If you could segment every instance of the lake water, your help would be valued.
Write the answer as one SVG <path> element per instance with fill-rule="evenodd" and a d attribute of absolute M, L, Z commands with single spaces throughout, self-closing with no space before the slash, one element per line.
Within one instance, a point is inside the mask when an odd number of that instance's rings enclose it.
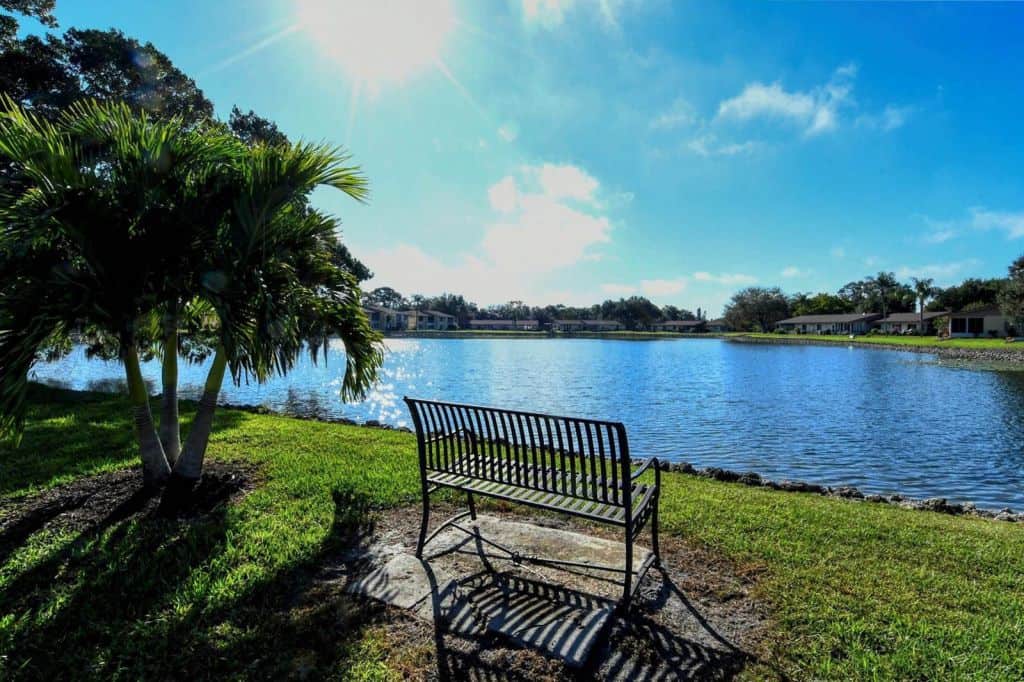
<path fill-rule="evenodd" d="M 260 385 L 226 386 L 221 397 L 227 403 L 265 405 L 278 411 L 410 425 L 401 396 L 407 395 L 624 421 L 635 457 L 652 456 L 757 473 L 773 479 L 797 479 L 828 485 L 855 485 L 864 491 L 969 500 L 986 507 L 1024 507 L 1024 372 L 989 371 L 942 364 L 933 355 L 842 347 L 749 345 L 711 339 L 642 341 L 579 339 L 391 339 L 380 380 L 363 403 L 343 404 L 339 396 L 344 357 L 339 343 L 326 365 L 314 366 L 305 358 L 291 375 Z M 119 364 L 86 359 L 80 349 L 60 362 L 36 367 L 35 377 L 77 389 L 114 387 L 123 375 Z M 205 366 L 182 366 L 183 396 L 197 396 L 205 376 Z M 159 380 L 159 365 L 150 362 L 143 368 L 148 379 Z"/>

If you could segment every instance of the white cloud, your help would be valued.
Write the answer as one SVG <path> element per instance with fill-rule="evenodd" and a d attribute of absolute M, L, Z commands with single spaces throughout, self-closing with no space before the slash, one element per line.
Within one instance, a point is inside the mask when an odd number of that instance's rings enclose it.
<path fill-rule="evenodd" d="M 596 14 L 602 25 L 608 30 L 617 31 L 620 26 L 620 19 L 627 4 L 635 4 L 636 0 L 587 0 L 580 2 L 573 0 L 522 0 L 523 19 L 529 25 L 538 25 L 547 29 L 553 29 L 563 24 L 570 13 L 578 7 L 588 10 L 596 10 Z"/>
<path fill-rule="evenodd" d="M 797 278 L 803 278 L 809 276 L 813 272 L 810 270 L 803 270 L 796 266 L 788 266 L 781 271 L 781 276 L 788 279 Z"/>
<path fill-rule="evenodd" d="M 599 185 L 597 180 L 576 166 L 568 164 L 555 164 L 545 163 L 538 169 L 533 170 L 538 174 L 541 187 L 544 194 L 554 199 L 566 198 L 586 202 L 593 201 L 595 192 Z"/>
<path fill-rule="evenodd" d="M 715 274 L 703 271 L 698 271 L 693 274 L 693 279 L 697 281 L 706 282 L 712 282 L 728 286 L 750 284 L 756 283 L 757 278 L 750 275 L 739 273 L 725 273 Z"/>
<path fill-rule="evenodd" d="M 621 297 L 635 295 L 638 291 L 638 287 L 629 285 L 614 283 L 608 283 L 600 285 L 602 292 L 611 296 L 619 296 Z"/>
<path fill-rule="evenodd" d="M 720 102 L 716 119 L 722 121 L 748 121 L 762 118 L 788 121 L 802 129 L 804 135 L 809 137 L 837 130 L 840 126 L 840 115 L 842 110 L 857 107 L 852 94 L 858 71 L 856 65 L 851 63 L 835 69 L 827 83 L 804 90 L 788 90 L 778 81 L 771 83 L 755 82 L 748 84 L 738 95 Z M 906 123 L 913 111 L 911 107 L 888 104 L 881 112 L 860 114 L 854 121 L 857 126 L 888 132 L 901 127 Z"/>
<path fill-rule="evenodd" d="M 682 277 L 673 279 L 662 279 L 642 280 L 640 284 L 640 289 L 646 294 L 652 296 L 666 296 L 681 293 L 687 286 L 688 282 L 686 278 Z"/>
<path fill-rule="evenodd" d="M 833 130 L 838 127 L 838 109 L 852 103 L 851 94 L 856 73 L 855 65 L 850 64 L 837 68 L 827 83 L 807 91 L 786 91 L 779 82 L 768 84 L 756 82 L 747 85 L 739 95 L 719 103 L 718 119 L 745 121 L 760 117 L 786 119 L 803 128 L 805 135 L 810 136 Z"/>
<path fill-rule="evenodd" d="M 898 106 L 889 104 L 880 112 L 876 114 L 863 114 L 857 117 L 856 124 L 861 127 L 888 132 L 901 127 L 906 123 L 913 111 L 912 107 L 904 106 Z"/>
<path fill-rule="evenodd" d="M 513 122 L 506 122 L 499 127 L 497 132 L 500 138 L 506 142 L 512 142 L 517 139 L 519 131 L 518 125 Z"/>
<path fill-rule="evenodd" d="M 598 196 L 600 183 L 581 168 L 567 164 L 543 164 L 523 166 L 517 174 L 503 177 L 488 188 L 488 199 L 495 218 L 484 227 L 479 243 L 473 251 L 444 258 L 432 255 L 415 245 L 401 244 L 367 254 L 365 261 L 376 273 L 372 284 L 391 286 L 402 292 L 432 294 L 447 290 L 456 290 L 483 304 L 515 299 L 552 299 L 553 293 L 542 288 L 544 277 L 584 262 L 601 259 L 600 246 L 611 242 L 612 222 Z M 568 301 L 570 297 L 560 294 L 559 300 Z"/>
<path fill-rule="evenodd" d="M 927 243 L 934 244 L 941 244 L 954 238 L 958 233 L 952 229 L 946 229 L 944 230 L 939 230 L 928 233 L 922 237 L 922 240 Z"/>
<path fill-rule="evenodd" d="M 488 196 L 491 207 L 500 213 L 510 213 L 515 210 L 518 202 L 518 188 L 516 180 L 513 176 L 507 176 L 490 187 L 488 191 Z"/>
<path fill-rule="evenodd" d="M 896 270 L 897 277 L 904 280 L 912 277 L 923 278 L 931 278 L 937 280 L 940 284 L 950 282 L 958 278 L 966 271 L 979 265 L 980 261 L 975 258 L 962 261 L 916 266 L 903 266 Z"/>
<path fill-rule="evenodd" d="M 516 272 L 547 271 L 571 265 L 583 260 L 597 260 L 600 256 L 591 250 L 594 245 L 610 242 L 611 223 L 607 216 L 593 215 L 560 202 L 548 195 L 521 194 L 518 199 L 518 211 L 509 216 L 510 220 L 490 225 L 482 241 L 483 250 L 492 262 L 501 264 L 503 270 Z"/>
<path fill-rule="evenodd" d="M 652 130 L 670 130 L 681 127 L 691 125 L 696 122 L 697 118 L 694 108 L 684 99 L 678 97 L 669 108 L 656 116 L 650 121 L 649 126 Z"/>
<path fill-rule="evenodd" d="M 523 18 L 529 24 L 538 24 L 546 28 L 552 28 L 562 24 L 566 14 L 575 5 L 575 0 L 522 0 Z"/>
<path fill-rule="evenodd" d="M 830 251 L 830 255 L 834 258 L 838 259 L 842 259 L 846 257 L 846 252 L 844 248 L 836 246 L 838 247 L 833 247 Z"/>
<path fill-rule="evenodd" d="M 759 116 L 768 115 L 791 118 L 806 121 L 813 117 L 817 105 L 813 96 L 805 93 L 787 93 L 778 82 L 769 85 L 754 83 L 747 86 L 739 96 L 720 102 L 718 116 L 725 118 L 734 118 L 745 120 Z"/>
<path fill-rule="evenodd" d="M 970 208 L 971 216 L 971 223 L 974 228 L 984 230 L 999 230 L 1005 232 L 1009 239 L 1016 239 L 1024 237 L 1024 211 L 1016 212 L 994 211 L 979 207 Z"/>
<path fill-rule="evenodd" d="M 759 142 L 751 140 L 740 143 L 719 143 L 717 137 L 714 133 L 707 133 L 690 140 L 686 145 L 689 150 L 703 157 L 718 156 L 733 156 L 753 153 L 762 146 Z"/>
<path fill-rule="evenodd" d="M 663 279 L 651 279 L 641 280 L 638 285 L 633 285 L 618 283 L 606 283 L 601 286 L 601 291 L 610 296 L 628 296 L 640 294 L 648 297 L 657 298 L 676 295 L 682 292 L 688 287 L 689 280 L 686 276 Z"/>

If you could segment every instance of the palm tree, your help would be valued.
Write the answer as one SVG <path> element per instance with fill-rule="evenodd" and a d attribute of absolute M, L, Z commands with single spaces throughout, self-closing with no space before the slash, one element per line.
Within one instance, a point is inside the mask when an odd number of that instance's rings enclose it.
<path fill-rule="evenodd" d="M 900 285 L 893 273 L 887 272 L 879 272 L 877 276 L 867 279 L 873 289 L 880 299 L 881 311 L 883 319 L 887 317 L 889 299 L 891 294 Z"/>
<path fill-rule="evenodd" d="M 11 171 L 0 184 L 0 432 L 18 434 L 23 421 L 28 372 L 43 352 L 67 350 L 71 332 L 82 332 L 96 351 L 114 353 L 123 362 L 146 485 L 162 486 L 173 473 L 189 481 L 200 477 L 217 395 L 226 372 L 263 380 L 274 373 L 286 373 L 302 351 L 326 355 L 327 337 L 336 333 L 345 345 L 347 364 L 343 396 L 360 395 L 372 381 L 381 360 L 378 339 L 360 309 L 358 287 L 352 275 L 336 264 L 336 221 L 309 209 L 305 198 L 319 185 L 332 186 L 361 201 L 366 195 L 365 180 L 340 151 L 308 144 L 250 148 L 215 129 L 189 129 L 178 119 L 157 122 L 122 105 L 86 103 L 73 106 L 51 125 L 6 100 L 0 102 L 0 153 Z M 177 356 L 186 345 L 197 355 L 214 355 L 193 430 L 178 455 Z M 139 358 L 155 350 L 163 356 L 163 404 L 160 434 L 155 429 Z"/>
<path fill-rule="evenodd" d="M 53 124 L 25 111 L 6 98 L 0 101 L 0 151 L 10 172 L 0 188 L 0 282 L 0 415 L 0 429 L 18 433 L 23 419 L 27 374 L 40 352 L 49 347 L 66 347 L 69 333 L 83 331 L 96 347 L 112 348 L 123 363 L 146 484 L 159 485 L 170 476 L 170 467 L 155 429 L 138 353 L 153 341 L 145 321 L 166 301 L 178 268 L 197 244 L 169 221 L 175 207 L 193 200 L 217 165 L 234 147 L 227 136 L 188 131 L 177 118 L 159 123 L 124 106 L 81 103 L 71 106 Z"/>
<path fill-rule="evenodd" d="M 319 185 L 334 187 L 361 201 L 366 195 L 366 183 L 356 169 L 344 166 L 348 158 L 337 150 L 311 145 L 282 145 L 274 147 L 256 146 L 238 166 L 236 199 L 228 220 L 225 238 L 202 269 L 219 275 L 205 283 L 198 295 L 214 309 L 219 323 L 215 352 L 193 426 L 174 470 L 174 475 L 191 482 L 200 477 L 217 398 L 227 369 L 237 381 L 246 376 L 262 382 L 274 374 L 286 375 L 303 352 L 309 352 L 313 360 L 326 359 L 330 337 L 337 335 L 345 347 L 346 369 L 342 387 L 343 398 L 360 397 L 373 381 L 382 359 L 378 335 L 371 327 L 361 308 L 361 295 L 355 277 L 337 262 L 337 220 L 308 208 L 304 199 Z"/>
<path fill-rule="evenodd" d="M 934 280 L 930 278 L 923 278 L 911 277 L 912 285 L 918 302 L 919 310 L 919 322 L 918 335 L 924 335 L 924 312 L 926 301 L 936 295 L 936 289 L 934 286 Z"/>
<path fill-rule="evenodd" d="M 520 310 L 524 303 L 520 300 L 513 300 L 508 303 L 513 320 L 513 329 L 518 329 L 518 319 Z"/>

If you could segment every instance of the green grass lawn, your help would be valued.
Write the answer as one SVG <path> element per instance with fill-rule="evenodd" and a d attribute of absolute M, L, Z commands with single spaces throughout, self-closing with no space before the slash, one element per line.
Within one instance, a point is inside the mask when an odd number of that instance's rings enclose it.
<path fill-rule="evenodd" d="M 862 335 L 852 339 L 843 335 L 816 335 L 812 334 L 788 335 L 765 333 L 738 333 L 729 335 L 758 339 L 787 340 L 809 340 L 848 344 L 877 344 L 937 348 L 991 349 L 1024 352 L 1024 343 L 1007 343 L 1003 338 L 960 338 L 941 340 L 934 336 L 873 335 L 873 336 Z"/>
<path fill-rule="evenodd" d="M 413 503 L 419 498 L 414 440 L 409 434 L 221 410 L 209 454 L 219 461 L 242 460 L 261 466 L 261 485 L 245 498 L 200 523 L 148 520 L 110 521 L 84 533 L 38 531 L 12 547 L 0 542 L 0 678 L 93 677 L 97 678 L 276 677 L 308 672 L 314 677 L 385 679 L 400 675 L 377 627 L 331 601 L 298 608 L 287 600 L 323 558 L 341 547 L 376 508 Z M 749 487 L 671 473 L 666 476 L 662 515 L 665 530 L 716 551 L 758 576 L 756 595 L 768 603 L 776 630 L 760 656 L 796 679 L 1024 679 L 1024 528 L 1009 524 Z M 121 398 L 37 388 L 22 447 L 0 446 L 0 498 L 18 498 L 85 475 L 135 464 L 127 405 Z"/>

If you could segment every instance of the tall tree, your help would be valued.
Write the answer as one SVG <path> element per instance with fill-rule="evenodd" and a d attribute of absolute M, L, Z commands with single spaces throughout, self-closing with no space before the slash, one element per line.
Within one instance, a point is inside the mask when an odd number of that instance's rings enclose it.
<path fill-rule="evenodd" d="M 1024 326 L 1024 255 L 1015 259 L 1008 269 L 1008 278 L 999 295 L 999 303 L 1002 313 L 1013 321 L 1014 334 L 1020 334 Z"/>
<path fill-rule="evenodd" d="M 376 305 L 393 309 L 397 309 L 407 307 L 408 303 L 401 293 L 390 287 L 379 287 L 365 294 L 365 302 L 369 305 Z"/>
<path fill-rule="evenodd" d="M 19 25 L 18 19 L 12 15 L 17 14 L 34 18 L 44 25 L 50 27 L 56 27 L 57 23 L 53 13 L 55 5 L 55 0 L 0 0 L 0 42 L 14 41 Z"/>
<path fill-rule="evenodd" d="M 996 278 L 985 279 L 969 278 L 958 284 L 938 291 L 928 307 L 934 310 L 945 310 L 960 311 L 972 304 L 996 305 L 999 300 L 1001 292 L 1006 283 L 1006 279 Z"/>
<path fill-rule="evenodd" d="M 918 334 L 923 336 L 925 327 L 924 324 L 924 315 L 926 302 L 935 295 L 936 291 L 934 284 L 934 280 L 930 278 L 923 278 L 911 277 L 912 285 L 918 300 L 919 316 Z"/>
<path fill-rule="evenodd" d="M 724 317 L 731 328 L 738 330 L 749 330 L 755 327 L 764 333 L 771 330 L 777 322 L 789 316 L 789 303 L 784 293 L 778 287 L 770 288 L 750 287 L 742 290 L 733 295 L 725 309 Z"/>

